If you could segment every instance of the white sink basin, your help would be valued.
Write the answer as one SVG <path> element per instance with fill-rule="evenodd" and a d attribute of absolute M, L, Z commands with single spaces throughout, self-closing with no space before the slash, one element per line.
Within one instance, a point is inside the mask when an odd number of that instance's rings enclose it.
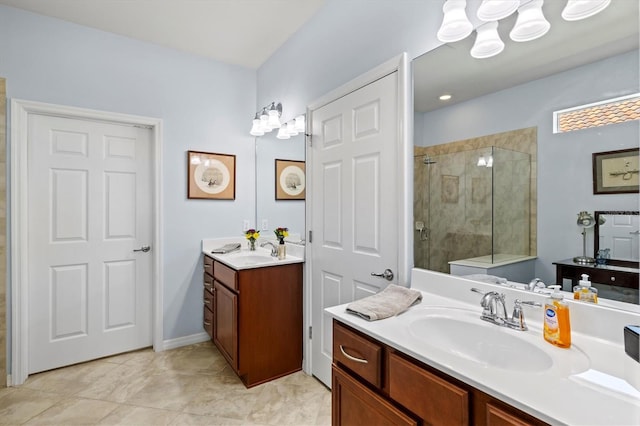
<path fill-rule="evenodd" d="M 474 322 L 440 314 L 432 314 L 412 321 L 409 325 L 409 331 L 416 338 L 424 340 L 428 344 L 449 352 L 454 355 L 473 361 L 484 366 L 524 372 L 538 372 L 547 370 L 553 366 L 553 358 L 537 346 L 513 334 L 514 332 L 489 323 L 483 324 L 477 314 Z"/>
<path fill-rule="evenodd" d="M 247 269 L 265 267 L 303 262 L 302 258 L 288 254 L 285 259 L 281 260 L 274 256 L 271 256 L 271 247 L 264 248 L 262 247 L 256 247 L 256 250 L 251 250 L 245 249 L 225 254 L 213 254 L 214 259 L 226 264 L 231 267 L 237 269 Z"/>
<path fill-rule="evenodd" d="M 277 257 L 271 257 L 270 255 L 252 254 L 245 254 L 245 252 L 240 252 L 237 254 L 230 254 L 228 258 L 232 262 L 237 265 L 241 265 L 243 266 L 263 264 L 274 263 L 277 261 Z M 252 253 L 251 251 L 247 253 Z"/>

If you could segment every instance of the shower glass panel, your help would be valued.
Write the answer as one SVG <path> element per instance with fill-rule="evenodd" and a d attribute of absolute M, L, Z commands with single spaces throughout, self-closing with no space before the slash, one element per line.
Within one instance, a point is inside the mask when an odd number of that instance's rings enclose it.
<path fill-rule="evenodd" d="M 481 263 L 491 264 L 529 255 L 529 229 L 530 213 L 529 209 L 530 161 L 528 154 L 494 147 L 488 147 L 432 156 L 415 156 L 414 161 L 414 215 L 415 221 L 414 258 L 416 267 L 449 273 L 449 262 L 456 260 L 471 260 Z"/>

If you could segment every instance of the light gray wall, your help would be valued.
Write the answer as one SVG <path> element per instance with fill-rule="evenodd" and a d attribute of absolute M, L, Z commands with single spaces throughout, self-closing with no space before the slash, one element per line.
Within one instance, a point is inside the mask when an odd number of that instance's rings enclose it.
<path fill-rule="evenodd" d="M 618 194 L 594 195 L 592 188 L 592 153 L 638 147 L 640 138 L 638 121 L 558 134 L 553 134 L 552 113 L 558 110 L 586 104 L 640 91 L 639 82 L 638 51 L 621 55 L 452 106 L 424 114 L 420 120 L 422 129 L 416 129 L 416 135 L 422 134 L 421 146 L 433 145 L 517 129 L 536 126 L 538 130 L 538 229 L 538 259 L 536 263 L 536 275 L 548 284 L 555 281 L 555 268 L 552 262 L 582 255 L 582 237 L 576 223 L 577 213 L 582 210 L 592 212 L 596 210 L 639 210 L 639 198 L 637 194 Z M 589 244 L 588 251 L 593 254 L 593 230 L 589 230 L 588 238 Z"/>
<path fill-rule="evenodd" d="M 7 97 L 161 118 L 164 124 L 163 169 L 164 261 L 162 267 L 164 282 L 164 339 L 172 339 L 202 332 L 202 273 L 200 249 L 200 239 L 242 234 L 242 219 L 253 220 L 255 208 L 254 143 L 248 132 L 256 106 L 256 71 L 229 65 L 169 49 L 0 5 L 0 75 L 7 79 Z M 236 154 L 236 201 L 187 200 L 186 195 L 186 150 Z"/>
<path fill-rule="evenodd" d="M 283 115 L 287 120 L 304 111 L 307 105 L 330 91 L 403 52 L 407 52 L 409 59 L 414 58 L 441 44 L 435 37 L 442 15 L 442 2 L 433 0 L 326 0 L 325 5 L 290 39 L 258 69 L 258 104 L 263 105 L 275 99 L 283 103 Z"/>

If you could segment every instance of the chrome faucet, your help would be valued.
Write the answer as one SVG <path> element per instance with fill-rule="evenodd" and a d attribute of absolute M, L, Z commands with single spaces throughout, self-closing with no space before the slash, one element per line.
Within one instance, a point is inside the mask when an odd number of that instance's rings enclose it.
<path fill-rule="evenodd" d="M 542 280 L 538 278 L 534 278 L 534 279 L 530 281 L 527 285 L 526 289 L 530 291 L 534 291 L 534 293 L 537 288 L 546 288 L 545 284 Z"/>
<path fill-rule="evenodd" d="M 526 331 L 528 328 L 526 324 L 522 305 L 538 306 L 542 306 L 540 303 L 531 301 L 522 301 L 517 298 L 514 302 L 514 308 L 511 319 L 508 317 L 506 312 L 505 295 L 492 291 L 486 293 L 473 287 L 471 291 L 483 294 L 480 304 L 483 308 L 481 319 L 500 326 L 504 326 L 515 330 Z"/>
<path fill-rule="evenodd" d="M 277 255 L 277 248 L 272 242 L 268 241 L 260 244 L 260 247 L 264 247 L 267 245 L 271 245 L 271 255 L 272 257 L 276 257 Z"/>

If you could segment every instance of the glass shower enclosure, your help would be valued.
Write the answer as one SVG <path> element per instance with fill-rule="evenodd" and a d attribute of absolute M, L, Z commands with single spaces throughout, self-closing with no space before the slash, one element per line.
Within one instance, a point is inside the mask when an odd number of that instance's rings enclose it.
<path fill-rule="evenodd" d="M 530 210 L 531 158 L 527 153 L 492 146 L 432 156 L 424 155 L 414 157 L 414 263 L 417 267 L 446 273 L 450 272 L 449 262 L 463 260 L 489 264 L 499 263 L 530 256 Z"/>

